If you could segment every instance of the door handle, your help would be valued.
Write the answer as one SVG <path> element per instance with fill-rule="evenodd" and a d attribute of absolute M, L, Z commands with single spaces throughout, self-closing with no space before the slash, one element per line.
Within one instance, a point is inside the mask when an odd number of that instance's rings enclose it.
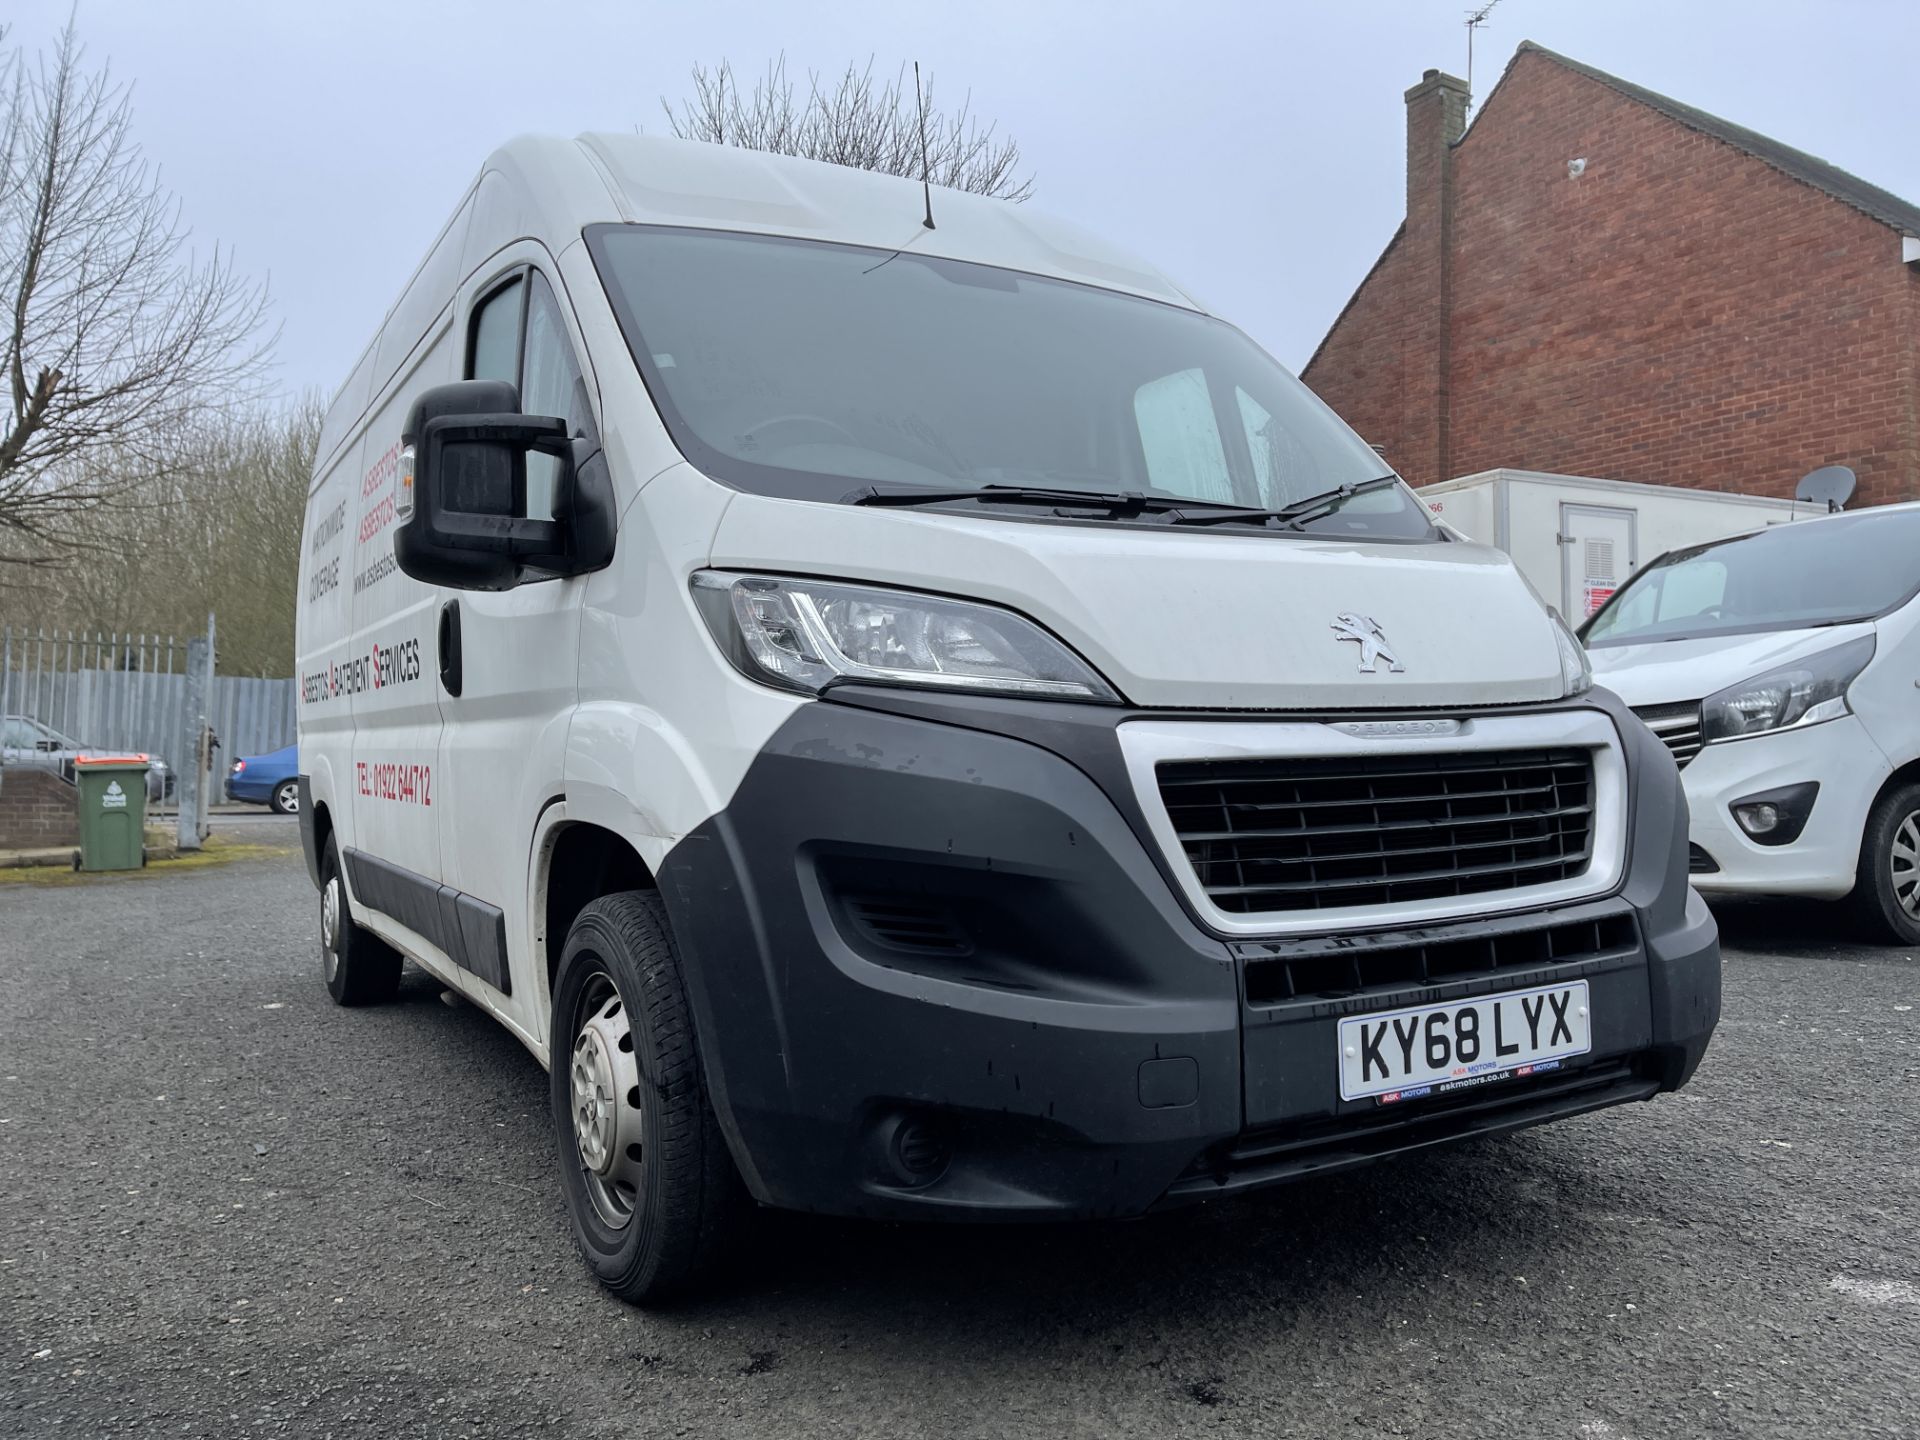
<path fill-rule="evenodd" d="M 438 623 L 438 655 L 439 675 L 443 688 L 452 697 L 459 697 L 462 691 L 463 675 L 461 637 L 461 613 L 458 599 L 450 599 L 442 605 Z"/>

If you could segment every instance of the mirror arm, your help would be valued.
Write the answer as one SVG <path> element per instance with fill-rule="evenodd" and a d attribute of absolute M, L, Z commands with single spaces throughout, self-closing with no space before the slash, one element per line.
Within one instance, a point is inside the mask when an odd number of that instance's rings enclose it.
<path fill-rule="evenodd" d="M 426 445 L 438 447 L 457 442 L 501 442 L 552 454 L 565 455 L 569 441 L 565 421 L 557 418 L 512 416 L 504 419 L 488 415 L 450 414 L 435 417 L 425 423 L 422 438 Z"/>

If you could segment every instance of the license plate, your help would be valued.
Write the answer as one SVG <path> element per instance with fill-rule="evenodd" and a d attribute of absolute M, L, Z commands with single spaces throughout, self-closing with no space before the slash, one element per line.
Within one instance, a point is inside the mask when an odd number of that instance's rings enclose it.
<path fill-rule="evenodd" d="M 1385 1102 L 1418 1098 L 1505 1076 L 1558 1067 L 1559 1062 L 1592 1049 L 1587 982 L 1580 982 L 1341 1020 L 1338 1033 L 1340 1092 L 1345 1101 L 1375 1097 Z"/>

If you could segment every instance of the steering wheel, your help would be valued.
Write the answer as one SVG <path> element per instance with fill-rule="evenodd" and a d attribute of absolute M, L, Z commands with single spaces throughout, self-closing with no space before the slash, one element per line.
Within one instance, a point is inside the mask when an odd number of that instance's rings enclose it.
<path fill-rule="evenodd" d="M 739 435 L 738 441 L 749 448 L 760 433 L 783 424 L 792 423 L 811 425 L 828 432 L 855 448 L 865 448 L 857 438 L 842 425 L 821 416 L 798 413 L 790 413 L 767 418 L 750 427 Z"/>

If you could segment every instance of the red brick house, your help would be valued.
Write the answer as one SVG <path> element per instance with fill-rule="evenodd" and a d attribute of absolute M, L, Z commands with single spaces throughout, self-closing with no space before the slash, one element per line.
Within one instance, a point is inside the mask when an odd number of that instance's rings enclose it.
<path fill-rule="evenodd" d="M 1809 155 L 1531 44 L 1523 43 L 1467 131 L 1465 83 L 1433 70 L 1407 93 L 1407 218 L 1302 372 L 1304 379 L 1417 484 L 1503 467 L 1789 496 L 1798 477 L 1821 463 L 1851 464 L 1861 479 L 1856 504 L 1920 498 L 1920 209 Z"/>

